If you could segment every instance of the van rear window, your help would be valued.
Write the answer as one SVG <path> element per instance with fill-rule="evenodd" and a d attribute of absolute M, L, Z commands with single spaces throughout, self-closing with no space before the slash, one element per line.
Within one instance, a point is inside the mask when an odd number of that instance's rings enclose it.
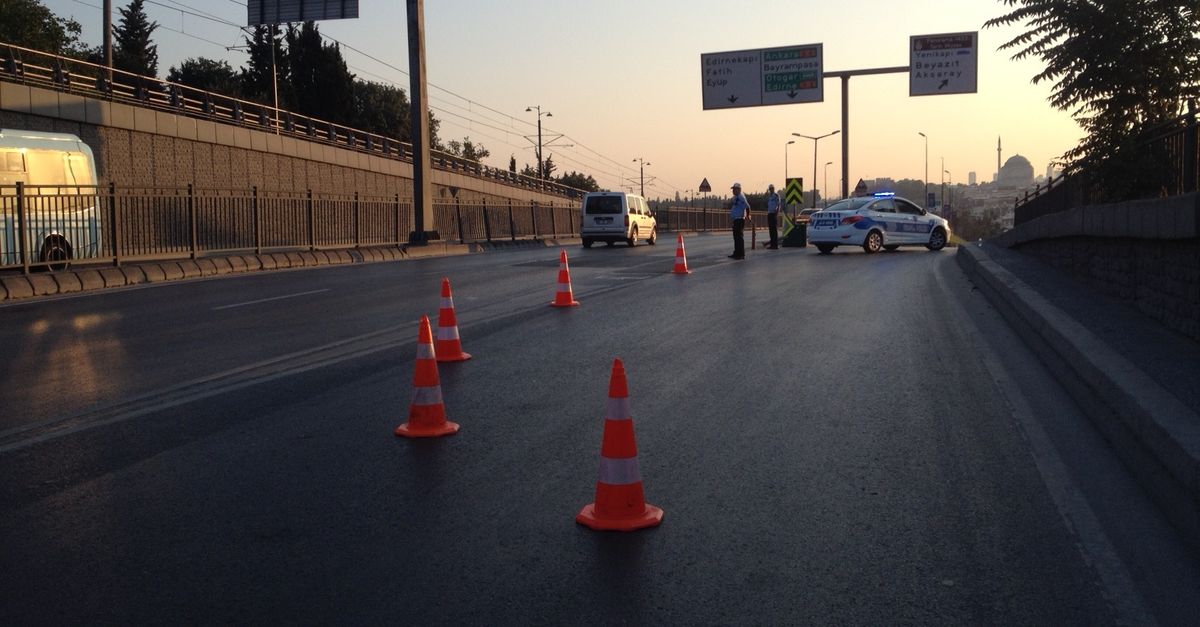
<path fill-rule="evenodd" d="M 622 213 L 622 198 L 619 196 L 597 196 L 593 197 L 588 197 L 585 201 L 585 213 L 590 215 L 593 214 L 618 214 Z"/>

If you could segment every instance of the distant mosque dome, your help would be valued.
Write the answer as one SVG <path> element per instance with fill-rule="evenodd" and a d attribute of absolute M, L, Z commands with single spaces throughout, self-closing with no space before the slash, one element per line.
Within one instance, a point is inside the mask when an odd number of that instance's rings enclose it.
<path fill-rule="evenodd" d="M 1028 159 L 1020 155 L 1015 155 L 1006 161 L 999 174 L 998 181 L 998 186 L 1008 188 L 1024 188 L 1033 186 L 1034 176 L 1034 169 Z"/>

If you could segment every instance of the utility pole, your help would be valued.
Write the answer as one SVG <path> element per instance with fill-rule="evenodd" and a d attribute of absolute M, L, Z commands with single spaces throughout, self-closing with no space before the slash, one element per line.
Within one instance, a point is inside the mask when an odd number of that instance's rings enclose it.
<path fill-rule="evenodd" d="M 645 162 L 643 158 L 639 157 L 631 160 L 635 162 L 639 162 L 640 166 L 640 194 L 643 198 L 645 197 L 644 186 L 644 167 L 647 165 L 653 165 L 649 162 Z"/>
<path fill-rule="evenodd" d="M 112 29 L 112 0 L 104 0 L 103 5 L 103 42 L 105 65 L 107 72 L 107 81 L 111 85 L 113 78 L 113 52 Z"/>
<path fill-rule="evenodd" d="M 414 229 L 410 236 L 410 242 L 414 244 L 426 244 L 431 236 L 435 237 L 431 187 L 432 169 L 429 139 L 429 116 L 425 54 L 425 39 L 423 13 L 423 0 L 407 0 L 410 89 L 410 119 L 413 153 L 413 195 Z"/>
<path fill-rule="evenodd" d="M 543 113 L 539 104 L 527 107 L 526 112 L 532 112 L 536 109 L 537 121 L 537 145 L 536 156 L 538 164 L 538 178 L 544 180 L 547 174 L 544 169 L 542 131 L 542 117 L 552 117 L 552 113 L 548 111 Z"/>

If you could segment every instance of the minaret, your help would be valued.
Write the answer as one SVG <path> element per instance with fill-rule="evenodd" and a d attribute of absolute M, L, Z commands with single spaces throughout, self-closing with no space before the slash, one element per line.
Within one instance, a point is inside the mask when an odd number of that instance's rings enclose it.
<path fill-rule="evenodd" d="M 997 144 L 997 164 L 995 177 L 994 182 L 999 182 L 1000 173 L 1001 169 L 1001 139 L 998 135 Z"/>

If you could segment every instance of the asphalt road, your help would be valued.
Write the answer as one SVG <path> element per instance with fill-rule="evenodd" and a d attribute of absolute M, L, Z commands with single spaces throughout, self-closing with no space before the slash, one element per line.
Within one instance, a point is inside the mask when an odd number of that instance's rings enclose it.
<path fill-rule="evenodd" d="M 3 387 L 0 391 L 0 621 L 9 624 L 119 623 L 478 624 L 1189 624 L 1200 611 L 1200 568 L 1068 398 L 962 276 L 949 251 L 818 255 L 811 249 L 752 251 L 747 261 L 729 261 L 727 235 L 688 239 L 690 276 L 670 275 L 675 246 L 569 248 L 577 309 L 553 309 L 558 250 L 540 249 L 182 282 L 0 307 Z M 662 526 L 630 534 L 592 532 L 573 518 L 593 497 L 612 358 L 625 361 L 646 499 L 666 511 Z M 475 359 L 439 368 L 448 415 L 463 427 L 456 436 L 427 441 L 399 440 L 391 431 L 408 416 L 418 316 L 436 316 L 442 276 L 451 278 L 464 347 Z"/>

